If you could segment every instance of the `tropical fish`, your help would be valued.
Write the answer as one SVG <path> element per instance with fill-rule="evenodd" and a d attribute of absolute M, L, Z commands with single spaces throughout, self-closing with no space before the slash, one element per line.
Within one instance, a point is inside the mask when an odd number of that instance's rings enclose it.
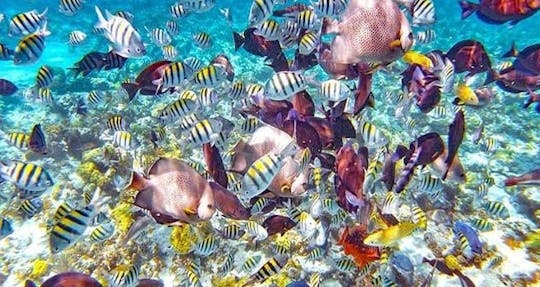
<path fill-rule="evenodd" d="M 114 224 L 110 222 L 111 223 L 102 224 L 95 228 L 92 232 L 89 237 L 91 241 L 96 242 L 100 242 L 106 240 L 112 236 L 114 234 L 115 230 Z"/>
<path fill-rule="evenodd" d="M 463 234 L 466 238 L 473 252 L 477 254 L 482 254 L 482 244 L 479 239 L 478 236 L 477 232 L 471 227 L 465 223 L 460 221 L 456 221 L 454 225 L 454 233 L 459 233 Z"/>
<path fill-rule="evenodd" d="M 69 33 L 68 38 L 68 43 L 72 46 L 77 46 L 81 44 L 86 40 L 87 36 L 84 32 L 80 31 L 76 30 L 78 31 L 73 31 Z"/>
<path fill-rule="evenodd" d="M 489 71 L 491 70 L 491 61 L 483 45 L 479 41 L 473 40 L 464 40 L 455 44 L 446 54 L 453 64 L 456 73 L 469 72 L 469 76 L 479 73 Z"/>
<path fill-rule="evenodd" d="M 53 287 L 74 286 L 97 287 L 102 287 L 102 285 L 95 279 L 86 274 L 75 272 L 64 272 L 55 275 L 49 278 L 43 282 L 40 286 L 43 287 Z M 29 280 L 26 280 L 25 285 L 27 287 L 38 287 L 35 283 Z"/>
<path fill-rule="evenodd" d="M 4 79 L 0 79 L 0 95 L 3 96 L 10 96 L 17 92 L 18 89 L 17 86 L 8 80 Z"/>
<path fill-rule="evenodd" d="M 504 182 L 505 186 L 526 185 L 540 185 L 540 169 L 536 169 L 528 173 L 515 177 L 508 177 Z"/>
<path fill-rule="evenodd" d="M 0 217 L 0 239 L 2 239 L 8 236 L 12 233 L 13 233 L 13 228 L 10 220 L 6 219 L 7 218 Z"/>
<path fill-rule="evenodd" d="M 12 161 L 4 161 L 0 163 L 0 176 L 3 180 L 11 182 L 17 187 L 24 190 L 42 192 L 53 185 L 54 183 L 48 172 L 40 166 L 34 164 L 11 160 Z"/>
<path fill-rule="evenodd" d="M 534 14 L 540 6 L 540 1 L 535 0 L 523 2 L 518 1 L 518 2 L 506 0 L 480 0 L 480 3 L 474 3 L 467 1 L 459 1 L 462 11 L 462 20 L 468 17 L 472 14 L 476 13 L 479 19 L 490 24 L 502 24 L 509 21 L 513 25 L 526 18 Z"/>
<path fill-rule="evenodd" d="M 111 271 L 110 282 L 112 286 L 118 286 L 116 287 L 125 286 L 132 286 L 138 281 L 139 277 L 139 268 L 135 265 L 120 265 L 116 267 Z"/>
<path fill-rule="evenodd" d="M 81 9 L 82 9 L 82 5 L 84 2 L 84 0 L 60 0 L 60 2 L 59 11 L 64 14 L 70 16 L 74 15 L 75 13 Z"/>
<path fill-rule="evenodd" d="M 442 180 L 445 180 L 447 176 L 454 159 L 457 153 L 459 147 L 462 143 L 465 131 L 465 123 L 464 112 L 461 110 L 456 113 L 456 114 L 453 122 L 449 125 L 448 148 L 448 152 L 447 157 L 445 161 L 447 168 L 443 175 Z"/>
<path fill-rule="evenodd" d="M 103 15 L 99 8 L 96 6 L 95 8 L 98 19 L 98 21 L 95 27 L 104 29 L 104 36 L 115 45 L 115 53 L 126 58 L 136 58 L 144 56 L 146 54 L 146 50 L 139 34 L 127 20 L 121 17 L 112 15 L 106 10 L 106 19 Z"/>
<path fill-rule="evenodd" d="M 364 238 L 363 242 L 368 245 L 375 246 L 382 246 L 386 247 L 395 245 L 399 240 L 412 234 L 419 226 L 419 225 L 412 222 L 405 221 L 389 227 L 385 229 L 380 230 L 373 233 Z"/>
<path fill-rule="evenodd" d="M 134 83 L 122 83 L 122 87 L 125 89 L 128 94 L 130 102 L 138 93 L 145 95 L 153 95 L 163 94 L 169 90 L 155 84 L 155 81 L 163 77 L 163 71 L 173 62 L 167 61 L 158 61 L 146 67 L 136 78 Z"/>
<path fill-rule="evenodd" d="M 24 200 L 21 205 L 19 209 L 26 217 L 27 218 L 31 218 L 42 210 L 43 206 L 43 201 L 38 197 L 30 199 L 28 199 Z"/>
<path fill-rule="evenodd" d="M 46 46 L 45 43 L 45 38 L 51 34 L 47 29 L 46 24 L 42 29 L 28 35 L 21 39 L 15 49 L 13 61 L 14 65 L 22 65 L 31 64 L 37 61 L 41 56 Z"/>
<path fill-rule="evenodd" d="M 263 227 L 267 230 L 268 236 L 270 236 L 279 233 L 283 235 L 284 234 L 289 230 L 296 226 L 298 224 L 292 220 L 288 217 L 279 215 L 273 215 L 267 218 L 266 218 L 262 224 Z"/>
<path fill-rule="evenodd" d="M 170 36 L 167 31 L 161 28 L 155 28 L 151 30 L 146 29 L 148 30 L 148 35 L 154 44 L 160 47 L 162 47 L 170 44 L 172 40 Z"/>
<path fill-rule="evenodd" d="M 30 11 L 18 14 L 12 17 L 9 25 L 9 29 L 8 36 L 16 36 L 20 34 L 26 35 L 34 33 L 42 28 L 47 23 L 47 19 L 46 14 L 49 8 L 47 8 L 40 14 L 35 10 Z"/>
<path fill-rule="evenodd" d="M 269 277 L 275 274 L 279 273 L 279 272 L 287 262 L 288 258 L 272 258 L 266 262 L 256 273 L 251 276 L 248 280 L 242 287 L 249 286 L 256 282 L 263 282 Z"/>

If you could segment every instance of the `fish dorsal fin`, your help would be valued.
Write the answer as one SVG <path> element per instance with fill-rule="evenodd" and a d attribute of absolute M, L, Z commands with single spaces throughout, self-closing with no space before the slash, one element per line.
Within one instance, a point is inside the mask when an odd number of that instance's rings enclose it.
<path fill-rule="evenodd" d="M 175 159 L 164 158 L 160 158 L 153 163 L 148 172 L 148 175 L 156 175 L 170 172 L 175 171 L 182 171 L 187 164 L 184 163 Z"/>
<path fill-rule="evenodd" d="M 151 210 L 152 204 L 152 192 L 150 189 L 146 189 L 137 193 L 135 200 L 133 204 L 143 209 L 152 211 Z"/>

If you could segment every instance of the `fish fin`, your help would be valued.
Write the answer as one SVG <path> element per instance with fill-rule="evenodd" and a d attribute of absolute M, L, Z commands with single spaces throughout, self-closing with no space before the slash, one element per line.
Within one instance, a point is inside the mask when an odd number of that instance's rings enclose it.
<path fill-rule="evenodd" d="M 124 189 L 129 189 L 142 190 L 149 186 L 146 178 L 140 174 L 134 171 L 133 170 L 131 177 L 131 179 L 129 183 Z"/>
<path fill-rule="evenodd" d="M 519 53 L 519 51 L 517 50 L 515 42 L 512 42 L 512 45 L 509 51 L 503 54 L 502 58 L 513 57 L 517 57 Z"/>
<path fill-rule="evenodd" d="M 401 48 L 401 41 L 398 39 L 397 39 L 393 41 L 389 44 L 389 47 L 393 49 L 397 48 Z"/>
<path fill-rule="evenodd" d="M 467 1 L 460 1 L 460 3 L 459 3 L 462 10 L 461 19 L 464 19 L 468 17 L 479 9 L 479 4 L 472 3 Z"/>
<path fill-rule="evenodd" d="M 95 9 L 98 18 L 98 22 L 96 23 L 94 27 L 99 29 L 103 29 L 107 27 L 106 26 L 107 21 L 104 17 L 101 11 L 97 5 L 96 4 Z"/>
<path fill-rule="evenodd" d="M 139 89 L 139 85 L 134 83 L 123 83 L 122 86 L 122 88 L 124 88 L 128 94 L 129 100 L 130 101 L 135 97 Z"/>
<path fill-rule="evenodd" d="M 43 12 L 38 16 L 43 17 L 46 15 L 48 11 L 48 7 L 46 7 Z"/>
<path fill-rule="evenodd" d="M 236 32 L 233 32 L 234 43 L 235 47 L 235 51 L 237 51 L 245 42 L 245 37 L 242 35 Z"/>
<path fill-rule="evenodd" d="M 465 103 L 458 97 L 456 97 L 453 102 L 454 105 L 462 105 Z"/>
<path fill-rule="evenodd" d="M 500 77 L 498 72 L 492 69 L 491 68 L 487 74 L 485 81 L 484 80 L 484 85 L 486 85 L 493 82 L 498 80 L 499 78 Z"/>

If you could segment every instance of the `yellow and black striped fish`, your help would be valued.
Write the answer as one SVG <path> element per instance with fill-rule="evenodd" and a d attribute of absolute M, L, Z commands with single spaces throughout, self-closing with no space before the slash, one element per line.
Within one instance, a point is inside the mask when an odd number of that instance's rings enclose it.
<path fill-rule="evenodd" d="M 136 142 L 133 138 L 132 134 L 130 132 L 124 131 L 115 131 L 113 135 L 113 141 L 112 139 L 113 145 L 114 145 L 123 149 L 130 149 L 136 146 Z"/>
<path fill-rule="evenodd" d="M 308 55 L 312 53 L 317 47 L 319 44 L 319 37 L 316 33 L 312 32 L 306 32 L 300 39 L 300 40 L 298 48 L 299 53 L 303 55 Z"/>
<path fill-rule="evenodd" d="M 18 132 L 12 132 L 7 135 L 7 140 L 9 144 L 16 147 L 20 149 L 24 149 L 28 148 L 28 144 L 29 142 L 30 136 L 24 133 Z"/>
<path fill-rule="evenodd" d="M 287 262 L 286 258 L 283 260 L 279 260 L 275 258 L 272 258 L 268 261 L 253 275 L 252 276 L 256 281 L 261 282 L 265 281 L 268 278 L 273 275 L 278 273 L 281 269 Z"/>
<path fill-rule="evenodd" d="M 5 180 L 10 182 L 20 189 L 32 191 L 45 191 L 46 189 L 54 184 L 52 179 L 48 172 L 40 166 L 30 163 L 26 163 L 18 161 L 7 161 L 3 162 L 0 162 L 0 177 Z"/>
<path fill-rule="evenodd" d="M 195 145 L 201 145 L 205 143 L 210 143 L 213 145 L 217 140 L 220 132 L 223 125 L 219 120 L 213 119 L 204 119 L 196 124 L 189 130 L 189 134 L 188 141 Z"/>
<path fill-rule="evenodd" d="M 20 65 L 31 64 L 37 61 L 41 56 L 45 47 L 45 37 L 51 33 L 45 28 L 34 33 L 26 36 L 19 42 L 15 50 L 13 61 L 14 65 Z"/>
<path fill-rule="evenodd" d="M 83 208 L 72 210 L 54 224 L 50 233 L 49 242 L 50 248 L 52 253 L 57 253 L 62 251 L 73 244 L 82 236 L 94 216 L 96 211 L 94 206 L 90 205 Z"/>
<path fill-rule="evenodd" d="M 345 257 L 336 261 L 335 264 L 336 269 L 337 269 L 342 272 L 350 272 L 354 270 L 357 270 L 357 266 L 354 260 L 350 259 L 349 257 Z"/>
<path fill-rule="evenodd" d="M 121 265 L 116 267 L 112 270 L 111 279 L 112 286 L 134 286 L 139 279 L 139 268 L 135 265 L 130 266 L 126 265 Z"/>
<path fill-rule="evenodd" d="M 156 85 L 166 89 L 167 88 L 175 87 L 185 85 L 189 79 L 191 79 L 193 72 L 191 68 L 187 65 L 180 61 L 176 62 L 170 64 L 164 68 L 161 79 L 155 80 L 154 83 Z"/>
<path fill-rule="evenodd" d="M 13 55 L 14 55 L 14 51 L 10 49 L 5 45 L 0 43 L 0 60 L 10 60 Z"/>
<path fill-rule="evenodd" d="M 221 235 L 225 238 L 230 239 L 237 239 L 242 236 L 245 232 L 242 230 L 241 229 L 239 225 L 235 224 L 229 224 L 221 231 Z"/>
<path fill-rule="evenodd" d="M 194 80 L 195 84 L 204 87 L 215 87 L 226 79 L 226 72 L 225 68 L 221 65 L 210 65 L 201 69 L 195 73 Z"/>
<path fill-rule="evenodd" d="M 27 218 L 31 218 L 42 210 L 43 206 L 43 201 L 38 197 L 31 199 L 27 199 L 23 201 L 19 209 L 22 213 L 23 212 L 26 217 Z"/>
<path fill-rule="evenodd" d="M 65 215 L 72 211 L 74 207 L 67 202 L 64 202 L 58 206 L 53 216 L 53 222 L 56 222 L 63 218 Z"/>
<path fill-rule="evenodd" d="M 249 116 L 242 122 L 241 127 L 242 132 L 246 134 L 250 134 L 254 132 L 257 127 L 259 123 L 259 122 L 258 118 L 251 116 Z"/>
<path fill-rule="evenodd" d="M 47 21 L 46 14 L 49 8 L 47 8 L 40 14 L 35 10 L 30 11 L 18 14 L 12 17 L 11 21 L 9 25 L 9 29 L 8 36 L 15 36 L 21 34 L 25 35 L 33 33 L 37 31 L 44 26 Z"/>
<path fill-rule="evenodd" d="M 175 4 L 170 6 L 170 13 L 173 18 L 178 18 L 186 16 L 188 13 L 188 12 L 181 3 L 175 3 Z"/>
<path fill-rule="evenodd" d="M 266 84 L 265 89 L 265 96 L 273 100 L 285 100 L 299 92 L 307 88 L 306 80 L 302 73 L 297 71 L 282 71 L 274 74 Z"/>
<path fill-rule="evenodd" d="M 296 21 L 297 22 L 299 27 L 303 29 L 312 29 L 315 24 L 317 20 L 317 16 L 315 12 L 311 10 L 307 9 L 297 14 Z"/>
<path fill-rule="evenodd" d="M 103 97 L 101 93 L 97 91 L 93 90 L 94 91 L 90 91 L 87 97 L 87 103 L 88 103 L 92 105 L 96 105 L 100 104 L 103 100 Z"/>
<path fill-rule="evenodd" d="M 201 48 L 205 49 L 210 48 L 211 44 L 210 34 L 203 32 L 199 32 L 193 36 L 193 41 L 194 39 L 195 44 Z"/>
<path fill-rule="evenodd" d="M 169 60 L 173 60 L 174 59 L 178 56 L 178 52 L 175 46 L 171 45 L 167 45 L 162 47 L 162 53 L 164 58 Z"/>
<path fill-rule="evenodd" d="M 114 228 L 114 224 L 111 222 L 100 225 L 94 229 L 90 235 L 90 240 L 94 242 L 100 242 L 105 240 L 109 238 L 113 235 L 115 229 Z"/>
<path fill-rule="evenodd" d="M 109 117 L 106 123 L 106 128 L 111 130 L 114 131 L 125 131 L 127 130 L 127 126 L 126 122 L 121 115 L 115 115 L 110 117 Z"/>
<path fill-rule="evenodd" d="M 64 14 L 70 16 L 74 15 L 74 14 L 82 8 L 82 4 L 84 3 L 84 0 L 60 0 L 60 4 L 59 11 Z"/>
<path fill-rule="evenodd" d="M 198 106 L 196 102 L 192 100 L 186 99 L 179 99 L 167 106 L 161 111 L 159 116 L 161 124 L 166 124 L 174 121 L 179 118 L 183 118 L 193 113 L 197 110 Z"/>
<path fill-rule="evenodd" d="M 214 235 L 209 235 L 199 242 L 194 246 L 194 253 L 202 256 L 208 256 L 215 252 L 220 244 Z"/>
<path fill-rule="evenodd" d="M 252 256 L 248 257 L 244 263 L 241 268 L 242 271 L 247 273 L 251 271 L 260 261 L 262 257 L 259 255 L 254 255 L 256 256 Z"/>
<path fill-rule="evenodd" d="M 242 181 L 244 190 L 242 197 L 246 199 L 249 199 L 259 194 L 268 188 L 274 178 L 282 167 L 284 163 L 281 157 L 274 153 L 268 153 L 255 161 L 248 169 L 245 174 Z"/>
<path fill-rule="evenodd" d="M 49 88 L 52 83 L 54 78 L 54 74 L 52 68 L 48 66 L 41 66 L 38 71 L 37 75 L 36 76 L 36 86 L 40 88 Z"/>
<path fill-rule="evenodd" d="M 279 39 L 281 30 L 278 22 L 272 19 L 268 19 L 263 22 L 259 25 L 257 29 L 254 33 L 256 35 L 264 37 L 266 40 L 270 41 L 274 41 Z"/>

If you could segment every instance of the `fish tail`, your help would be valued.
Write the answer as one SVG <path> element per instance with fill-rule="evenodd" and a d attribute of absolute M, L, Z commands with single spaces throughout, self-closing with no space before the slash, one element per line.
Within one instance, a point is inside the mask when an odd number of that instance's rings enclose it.
<path fill-rule="evenodd" d="M 48 11 L 48 7 L 46 7 L 43 12 L 39 15 L 40 17 L 41 18 L 46 19 L 45 17 Z"/>
<path fill-rule="evenodd" d="M 134 171 L 133 170 L 131 177 L 131 179 L 129 183 L 125 188 L 126 189 L 144 190 L 147 186 L 147 180 L 140 174 Z"/>
<path fill-rule="evenodd" d="M 137 84 L 131 83 L 123 83 L 122 86 L 126 91 L 127 92 L 129 97 L 129 101 L 130 101 L 136 96 L 138 89 L 139 91 L 139 87 Z"/>
<path fill-rule="evenodd" d="M 245 42 L 245 37 L 242 35 L 238 33 L 233 31 L 233 36 L 234 40 L 235 50 L 236 52 Z"/>
<path fill-rule="evenodd" d="M 523 108 L 527 109 L 532 103 L 540 100 L 540 96 L 539 95 L 534 93 L 531 89 L 528 89 L 529 98 L 527 100 L 523 106 Z"/>
<path fill-rule="evenodd" d="M 486 85 L 495 81 L 499 79 L 499 73 L 493 69 L 490 69 L 488 72 L 488 73 L 485 80 L 484 85 Z"/>
<path fill-rule="evenodd" d="M 479 4 L 472 3 L 467 1 L 460 1 L 460 3 L 459 3 L 462 10 L 462 13 L 461 18 L 464 19 L 468 17 L 479 9 Z"/>
<path fill-rule="evenodd" d="M 512 42 L 512 45 L 509 51 L 503 54 L 503 58 L 513 57 L 517 57 L 519 53 L 516 47 L 516 46 L 515 42 Z"/>

